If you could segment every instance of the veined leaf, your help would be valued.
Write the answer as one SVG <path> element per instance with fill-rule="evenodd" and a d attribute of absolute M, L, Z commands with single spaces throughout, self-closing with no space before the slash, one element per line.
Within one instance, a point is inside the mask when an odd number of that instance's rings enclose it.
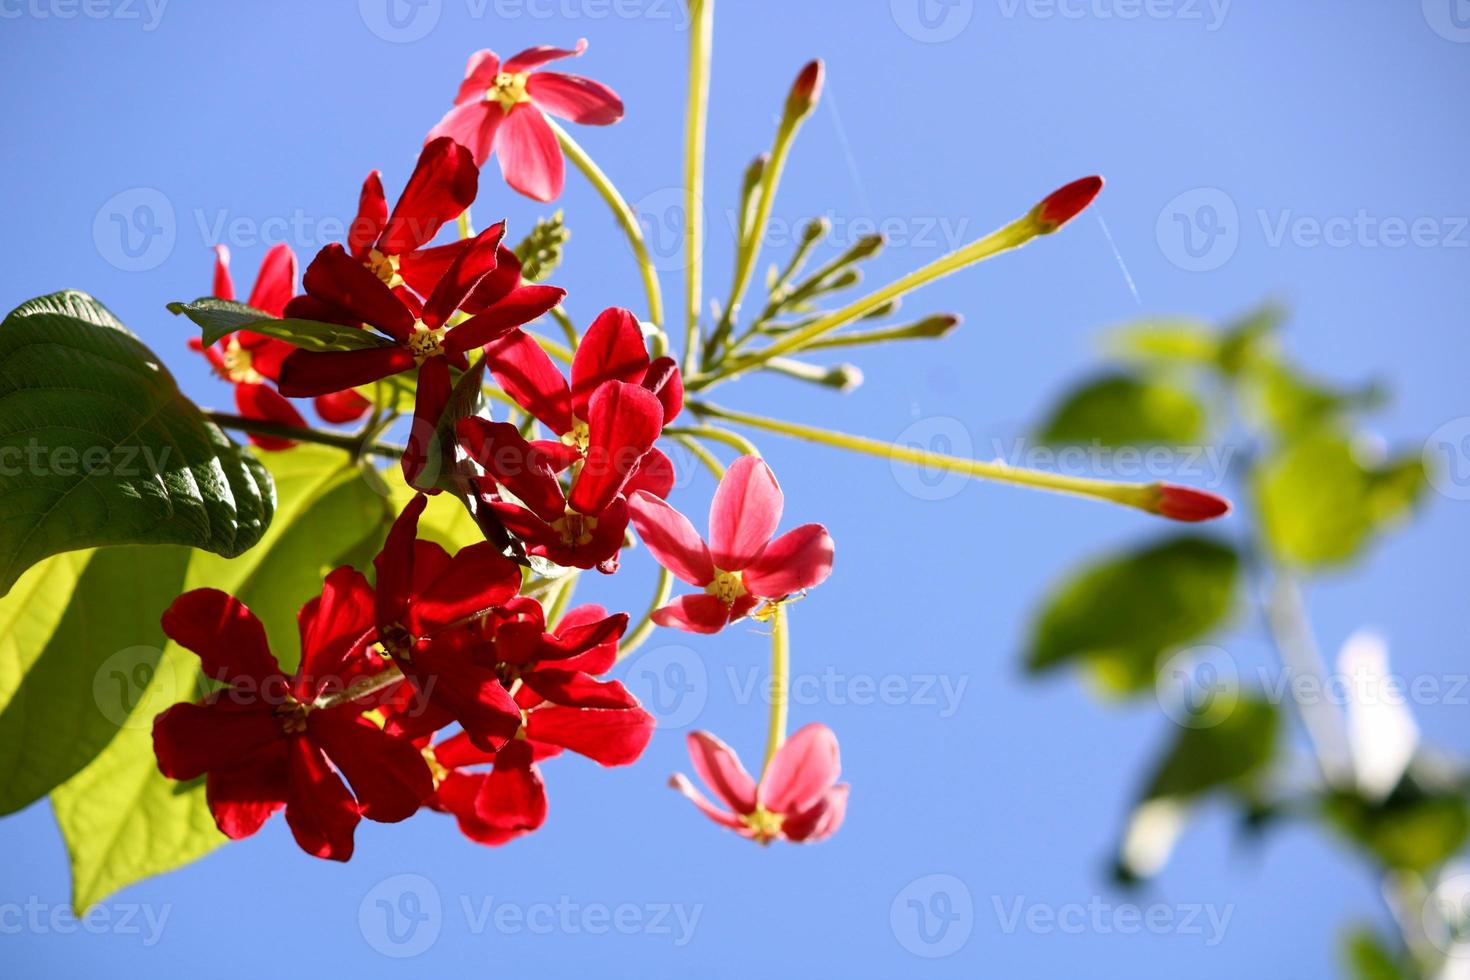
<path fill-rule="evenodd" d="M 190 303 L 173 302 L 167 306 L 172 313 L 185 315 L 203 329 L 202 340 L 207 345 L 214 344 L 224 337 L 239 330 L 246 330 L 285 341 L 296 347 L 313 351 L 354 350 L 391 346 L 391 342 L 369 330 L 337 324 L 308 320 L 275 318 L 261 311 L 240 303 L 213 298 L 202 298 Z"/>
<path fill-rule="evenodd" d="M 1040 430 L 1038 440 L 1050 445 L 1123 447 L 1181 446 L 1198 444 L 1204 437 L 1207 419 L 1204 406 L 1188 391 L 1166 382 L 1124 374 L 1112 374 L 1086 382 L 1069 393 Z"/>
<path fill-rule="evenodd" d="M 0 596 L 33 564 L 61 552 L 115 544 L 172 544 L 196 547 L 229 557 L 241 554 L 262 538 L 276 505 L 269 475 L 252 454 L 233 443 L 184 396 L 160 361 L 99 303 L 83 293 L 68 291 L 35 299 L 20 306 L 0 323 L 0 399 L 6 406 L 0 428 Z"/>

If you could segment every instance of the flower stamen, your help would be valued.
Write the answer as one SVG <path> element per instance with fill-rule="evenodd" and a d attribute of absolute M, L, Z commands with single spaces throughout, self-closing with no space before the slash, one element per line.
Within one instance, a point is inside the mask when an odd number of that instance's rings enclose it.
<path fill-rule="evenodd" d="M 529 73 L 523 72 L 515 73 L 501 72 L 496 75 L 494 82 L 486 91 L 485 100 L 499 102 L 503 111 L 508 114 L 516 105 L 532 101 L 526 90 Z"/>

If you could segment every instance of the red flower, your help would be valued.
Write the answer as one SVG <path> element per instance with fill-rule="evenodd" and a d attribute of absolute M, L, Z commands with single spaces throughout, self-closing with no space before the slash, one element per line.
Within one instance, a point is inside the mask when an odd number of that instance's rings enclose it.
<path fill-rule="evenodd" d="M 643 491 L 632 494 L 629 501 L 632 523 L 656 560 L 680 580 L 706 590 L 702 593 L 682 596 L 653 613 L 655 623 L 697 633 L 713 633 L 751 613 L 762 602 L 775 602 L 818 585 L 830 575 L 835 544 L 823 525 L 807 524 L 772 540 L 784 506 L 783 494 L 770 468 L 757 456 L 744 456 L 732 463 L 717 489 L 710 511 L 710 542 L 707 546 L 686 518 L 658 497 Z"/>
<path fill-rule="evenodd" d="M 515 496 L 519 504 L 491 498 L 485 502 L 504 526 L 527 546 L 528 554 L 568 567 L 612 571 L 629 518 L 624 493 L 662 430 L 663 410 L 654 394 L 634 384 L 607 380 L 589 398 L 585 459 L 571 482 L 570 493 L 564 490 L 556 474 L 565 463 L 565 453 L 548 454 L 545 443 L 536 446 L 526 441 L 513 425 L 476 418 L 463 419 L 457 430 L 461 446 L 495 482 Z"/>
<path fill-rule="evenodd" d="M 399 727 L 410 736 L 431 732 L 457 721 L 476 745 L 489 751 L 502 747 L 519 729 L 522 715 L 502 681 L 490 646 L 476 627 L 477 618 L 513 600 L 521 585 L 520 569 L 487 541 L 464 548 L 452 557 L 438 544 L 417 539 L 418 522 L 428 499 L 418 494 L 395 521 L 382 551 L 373 561 L 378 574 L 374 616 L 378 641 L 424 701 L 420 714 Z"/>
<path fill-rule="evenodd" d="M 564 161 L 558 141 L 542 111 L 584 125 L 609 125 L 623 116 L 623 103 L 607 86 L 581 77 L 536 69 L 550 61 L 584 53 L 587 43 L 584 38 L 573 51 L 542 46 L 523 51 L 502 64 L 493 51 L 482 50 L 472 55 L 455 99 L 455 105 L 432 130 L 427 138 L 450 137 L 473 150 L 475 163 L 482 167 L 492 152 L 498 152 L 502 173 L 510 187 L 536 200 L 549 203 L 561 194 L 564 182 Z"/>
<path fill-rule="evenodd" d="M 840 753 L 835 735 L 824 725 L 813 723 L 802 728 L 785 741 L 772 758 L 758 785 L 746 771 L 733 749 L 708 732 L 693 732 L 686 738 L 694 771 L 728 810 L 716 806 L 681 773 L 672 777 L 669 784 L 693 802 L 704 814 L 717 823 L 763 844 L 778 838 L 794 843 L 814 843 L 828 838 L 839 829 L 845 815 L 849 786 L 837 783 L 840 771 Z"/>
<path fill-rule="evenodd" d="M 207 802 L 221 832 L 235 840 L 252 835 L 281 807 L 299 846 L 314 856 L 345 861 L 352 855 L 354 830 L 361 816 L 391 823 L 411 816 L 432 791 L 430 770 L 411 742 L 392 736 L 361 715 L 366 705 L 340 698 L 345 687 L 376 666 L 364 648 L 372 636 L 371 589 L 361 573 L 342 567 L 327 577 L 322 595 L 301 612 L 302 658 L 294 678 L 286 678 L 269 648 L 264 629 L 249 609 L 228 594 L 203 588 L 180 596 L 163 616 L 163 629 L 170 638 L 199 655 L 204 673 L 230 685 L 199 702 L 177 704 L 154 719 L 153 740 L 160 771 L 169 778 L 187 780 L 205 775 Z M 323 699 L 335 695 L 337 700 L 324 707 Z"/>

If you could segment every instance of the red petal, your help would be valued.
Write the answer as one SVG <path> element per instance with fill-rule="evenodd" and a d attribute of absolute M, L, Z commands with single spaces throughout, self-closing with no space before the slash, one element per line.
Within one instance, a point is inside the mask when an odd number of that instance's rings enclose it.
<path fill-rule="evenodd" d="M 206 781 L 206 801 L 220 831 L 229 838 L 238 840 L 251 836 L 276 812 L 285 806 L 289 790 L 286 741 L 280 740 L 270 752 L 262 753 L 252 764 L 209 772 Z"/>
<path fill-rule="evenodd" d="M 361 815 L 378 822 L 397 822 L 412 816 L 433 791 L 433 778 L 422 754 L 411 741 L 392 736 L 370 721 L 357 716 L 355 707 L 346 706 L 311 713 L 308 717 L 310 735 L 347 779 L 357 799 Z"/>
<path fill-rule="evenodd" d="M 230 253 L 227 246 L 221 244 L 214 247 L 216 257 L 215 261 L 212 290 L 212 296 L 224 300 L 231 301 L 235 300 L 235 291 L 229 269 Z"/>
<path fill-rule="evenodd" d="M 1183 522 L 1200 522 L 1216 519 L 1229 513 L 1231 508 L 1229 500 L 1211 493 L 1173 484 L 1157 484 L 1157 502 L 1154 507 L 1155 512 L 1167 518 Z"/>
<path fill-rule="evenodd" d="M 349 351 L 315 351 L 295 350 L 283 363 L 278 384 L 282 394 L 292 397 L 312 397 L 345 391 L 410 370 L 414 365 L 414 357 L 405 347 L 393 346 Z"/>
<path fill-rule="evenodd" d="M 504 832 L 520 834 L 536 830 L 544 823 L 547 813 L 547 802 L 544 784 L 537 769 L 531 761 L 531 749 L 522 740 L 512 743 L 499 753 L 492 771 L 482 784 L 475 801 L 475 814 L 488 826 Z"/>
<path fill-rule="evenodd" d="M 391 527 L 381 551 L 374 559 L 377 581 L 375 596 L 375 619 L 380 628 L 404 623 L 413 593 L 414 571 L 418 522 L 428 502 L 424 495 L 418 493 L 404 508 Z"/>
<path fill-rule="evenodd" d="M 693 633 L 706 634 L 717 633 L 731 621 L 731 608 L 711 594 L 697 593 L 678 597 L 653 613 L 651 618 L 656 624 Z"/>
<path fill-rule="evenodd" d="M 442 138 L 450 138 L 469 150 L 476 166 L 483 166 L 494 150 L 497 133 L 506 117 L 499 103 L 483 101 L 484 88 L 478 100 L 457 105 L 450 109 L 433 128 L 425 139 L 429 142 Z"/>
<path fill-rule="evenodd" d="M 620 709 L 574 708 L 548 705 L 529 711 L 526 727 L 527 738 L 561 746 L 589 758 L 605 766 L 626 765 L 636 761 L 651 738 L 655 725 L 653 717 L 640 708 Z"/>
<path fill-rule="evenodd" d="M 292 738 L 290 742 L 289 777 L 289 794 L 286 810 L 286 819 L 298 844 L 308 853 L 318 857 L 341 861 L 349 861 L 353 851 L 353 833 L 360 818 L 357 806 L 341 779 L 328 765 L 320 750 L 304 738 Z"/>
<path fill-rule="evenodd" d="M 486 229 L 459 249 L 453 261 L 434 287 L 425 305 L 422 317 L 425 327 L 434 328 L 446 323 L 483 277 L 495 268 L 501 240 L 505 232 L 505 223 L 501 222 Z"/>
<path fill-rule="evenodd" d="M 517 594 L 521 585 L 520 568 L 488 541 L 462 548 L 444 570 L 428 587 L 420 590 L 410 610 L 409 628 L 418 636 L 430 636 L 445 627 L 501 605 Z"/>
<path fill-rule="evenodd" d="M 597 514 L 605 510 L 622 490 L 643 457 L 651 448 L 662 431 L 662 410 L 655 396 L 636 385 L 610 380 L 596 390 L 589 408 L 589 442 L 583 467 L 575 481 L 569 500 L 571 507 L 584 514 Z"/>
<path fill-rule="evenodd" d="M 332 571 L 325 579 L 321 595 L 304 606 L 298 617 L 302 656 L 292 687 L 299 700 L 310 702 L 323 693 L 339 693 L 365 669 L 364 649 L 367 643 L 375 638 L 374 591 L 363 574 L 350 566 L 343 566 Z"/>
<path fill-rule="evenodd" d="M 461 448 L 484 467 L 488 474 L 528 507 L 543 521 L 552 522 L 564 516 L 566 501 L 552 465 L 524 439 L 513 425 L 473 417 L 460 421 L 458 433 Z"/>
<path fill-rule="evenodd" d="M 676 361 L 671 357 L 666 356 L 653 360 L 641 382 L 642 386 L 653 392 L 657 396 L 664 411 L 664 423 L 667 427 L 682 412 L 684 392 L 681 374 Z"/>
<path fill-rule="evenodd" d="M 676 474 L 672 462 L 663 452 L 656 448 L 652 448 L 640 461 L 638 467 L 623 491 L 630 496 L 639 491 L 643 491 L 659 498 L 666 498 L 676 484 Z"/>
<path fill-rule="evenodd" d="M 581 55 L 587 48 L 586 38 L 578 40 L 575 49 L 559 49 L 552 46 L 538 46 L 523 50 L 506 61 L 502 70 L 508 73 L 528 72 L 551 61 Z"/>
<path fill-rule="evenodd" d="M 437 431 L 452 392 L 449 362 L 444 356 L 431 356 L 420 367 L 415 395 L 415 411 L 404 453 L 401 459 L 401 467 L 405 480 L 410 486 L 433 493 L 439 492 L 434 485 L 442 474 L 441 457 L 443 450 L 449 448 L 439 446 Z"/>
<path fill-rule="evenodd" d="M 710 511 L 710 549 L 715 566 L 726 571 L 740 571 L 752 563 L 770 541 L 779 523 L 784 503 L 779 485 L 769 467 L 758 456 L 743 456 L 732 463 L 717 489 Z"/>
<path fill-rule="evenodd" d="M 742 577 L 745 588 L 753 595 L 769 599 L 779 599 L 819 585 L 830 575 L 833 562 L 834 544 L 826 528 L 818 524 L 809 524 L 790 531 L 771 542 L 756 561 L 744 571 Z"/>
<path fill-rule="evenodd" d="M 697 587 L 707 586 L 714 579 L 714 565 L 707 547 L 688 519 L 663 500 L 645 492 L 638 492 L 629 497 L 629 509 L 634 527 L 656 561 L 682 581 Z"/>
<path fill-rule="evenodd" d="M 798 843 L 816 843 L 833 835 L 840 827 L 844 819 L 850 787 L 846 784 L 841 784 L 829 790 L 809 809 L 800 813 L 787 815 L 782 823 L 781 832 L 786 839 Z"/>
<path fill-rule="evenodd" d="M 231 695 L 226 691 L 223 696 L 199 704 L 184 702 L 173 706 L 154 718 L 152 733 L 154 750 L 160 773 L 172 779 L 189 780 L 211 771 L 228 769 L 249 763 L 254 757 L 282 741 L 285 736 L 269 705 L 263 702 L 245 705 L 230 700 Z"/>
<path fill-rule="evenodd" d="M 1073 182 L 1052 193 L 1037 206 L 1033 213 L 1040 226 L 1043 234 L 1054 232 L 1090 205 L 1103 188 L 1103 179 L 1098 176 L 1090 176 Z"/>
<path fill-rule="evenodd" d="M 573 426 L 570 388 L 565 378 L 534 338 L 522 330 L 512 330 L 509 334 L 486 347 L 486 356 L 493 376 L 504 391 L 519 405 L 560 436 L 569 432 Z"/>
<path fill-rule="evenodd" d="M 201 589 L 180 595 L 162 616 L 162 628 L 168 637 L 200 656 L 202 673 L 222 683 L 245 682 L 256 689 L 281 679 L 282 673 L 276 658 L 271 653 L 263 626 L 250 610 L 235 598 L 219 590 Z"/>
<path fill-rule="evenodd" d="M 263 376 L 272 380 L 277 380 L 284 361 L 296 348 L 289 343 L 246 331 L 240 331 L 236 335 L 246 347 L 250 350 L 253 368 Z"/>
<path fill-rule="evenodd" d="M 409 252 L 432 240 L 444 224 L 457 218 L 475 199 L 478 183 L 478 169 L 470 151 L 448 136 L 431 139 L 421 153 L 418 162 L 379 239 L 378 248 L 389 255 Z"/>
<path fill-rule="evenodd" d="M 515 328 L 531 322 L 561 304 L 567 292 L 559 287 L 528 285 L 519 288 L 481 313 L 451 329 L 445 339 L 445 349 L 453 352 L 462 353 L 500 339 Z"/>
<path fill-rule="evenodd" d="M 406 340 L 412 331 L 415 317 L 399 297 L 380 279 L 339 245 L 334 243 L 323 248 L 307 268 L 303 281 L 304 290 L 316 299 L 346 311 L 362 322 L 368 323 L 400 341 Z"/>
<path fill-rule="evenodd" d="M 525 683 L 547 702 L 568 707 L 625 709 L 638 707 L 637 699 L 618 681 L 599 681 L 579 671 L 544 669 L 524 672 L 522 676 Z"/>
<path fill-rule="evenodd" d="M 498 254 L 496 267 L 477 286 L 471 295 L 461 305 L 461 309 L 470 314 L 478 314 L 511 295 L 522 283 L 522 265 L 513 251 L 502 246 Z"/>
<path fill-rule="evenodd" d="M 743 766 L 737 754 L 725 742 L 708 732 L 696 731 L 689 734 L 686 740 L 692 764 L 698 776 L 726 806 L 740 814 L 753 813 L 756 807 L 756 783 Z"/>
<path fill-rule="evenodd" d="M 527 81 L 526 90 L 536 104 L 551 114 L 575 123 L 593 125 L 606 125 L 618 122 L 624 114 L 624 104 L 614 91 L 600 83 L 578 76 L 546 71 L 533 74 Z"/>
<path fill-rule="evenodd" d="M 240 414 L 246 418 L 272 422 L 304 428 L 306 424 L 304 419 L 291 403 L 268 385 L 256 383 L 240 383 L 235 386 L 235 401 Z M 297 443 L 288 438 L 249 434 L 251 443 L 267 451 L 279 451 L 293 448 Z"/>
<path fill-rule="evenodd" d="M 317 396 L 314 405 L 318 415 L 325 421 L 331 424 L 346 424 L 360 419 L 372 406 L 372 402 L 355 391 L 349 389 L 343 391 Z"/>
<path fill-rule="evenodd" d="M 564 184 L 564 161 L 558 141 L 540 110 L 530 103 L 521 103 L 504 118 L 496 139 L 496 147 L 503 177 L 512 188 L 533 199 L 544 203 L 553 201 L 561 194 Z"/>
<path fill-rule="evenodd" d="M 836 783 L 840 772 L 840 753 L 836 737 L 828 727 L 819 723 L 812 723 L 805 726 L 788 738 L 773 757 L 760 782 L 757 799 L 768 809 L 778 814 L 794 814 L 809 809 Z"/>
<path fill-rule="evenodd" d="M 272 247 L 265 256 L 247 304 L 276 317 L 282 316 L 285 307 L 294 294 L 297 269 L 296 257 L 290 246 L 283 242 Z"/>
<path fill-rule="evenodd" d="M 599 315 L 579 342 L 571 369 L 573 410 L 579 418 L 589 419 L 589 403 L 595 392 L 607 381 L 641 382 L 648 370 L 650 362 L 637 318 L 627 309 L 611 308 Z"/>
<path fill-rule="evenodd" d="M 387 205 L 379 171 L 373 170 L 365 179 L 360 195 L 358 212 L 349 230 L 348 248 L 352 256 L 360 260 L 366 257 L 369 250 L 381 234 L 387 220 Z"/>

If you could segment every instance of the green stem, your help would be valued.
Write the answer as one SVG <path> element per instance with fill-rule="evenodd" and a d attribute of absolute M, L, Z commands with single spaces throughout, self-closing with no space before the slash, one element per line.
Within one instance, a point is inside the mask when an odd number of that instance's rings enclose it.
<path fill-rule="evenodd" d="M 1154 487 L 1147 484 L 1128 484 L 1015 468 L 998 461 L 987 462 L 952 456 L 794 423 L 736 412 L 701 403 L 691 403 L 689 407 L 697 414 L 712 417 L 810 442 L 827 445 L 888 459 L 960 473 L 980 479 L 1098 499 L 1147 510 L 1155 497 Z"/>
<path fill-rule="evenodd" d="M 696 437 L 680 432 L 671 432 L 665 429 L 665 433 L 689 450 L 711 473 L 717 482 L 723 478 L 725 471 L 725 467 L 714 454 L 709 451 Z"/>
<path fill-rule="evenodd" d="M 371 454 L 395 459 L 402 456 L 404 447 L 362 440 L 361 436 L 344 434 L 311 428 L 249 418 L 229 413 L 205 411 L 205 417 L 221 427 L 262 435 L 328 446 L 356 454 Z"/>
<path fill-rule="evenodd" d="M 466 208 L 457 218 L 457 229 L 460 240 L 465 240 L 474 237 L 474 233 L 471 216 L 470 209 Z"/>
<path fill-rule="evenodd" d="M 551 310 L 551 315 L 561 328 L 569 348 L 574 351 L 579 342 L 579 337 L 575 326 L 569 317 L 561 307 L 556 307 Z"/>
<path fill-rule="evenodd" d="M 743 455 L 761 455 L 758 448 L 750 441 L 737 433 L 713 426 L 704 425 L 689 427 L 671 427 L 664 430 L 665 434 L 676 436 L 682 435 L 725 444 Z"/>
<path fill-rule="evenodd" d="M 655 338 L 656 347 L 660 342 L 666 346 L 666 338 L 661 339 L 664 317 L 661 289 L 656 270 L 650 258 L 641 228 L 636 216 L 608 177 L 569 134 L 556 121 L 548 120 L 564 152 L 584 175 L 607 203 L 625 233 L 639 266 L 647 296 L 650 320 L 660 331 L 660 338 Z"/>
<path fill-rule="evenodd" d="M 775 603 L 771 620 L 772 630 L 771 700 L 767 744 L 762 774 L 767 771 L 775 755 L 785 741 L 789 707 L 789 638 L 786 609 L 784 603 Z"/>
<path fill-rule="evenodd" d="M 696 370 L 700 353 L 699 323 L 702 294 L 704 234 L 702 199 L 705 176 L 705 154 L 714 0 L 690 0 L 689 90 L 686 117 L 685 169 L 685 242 L 687 259 L 686 282 L 686 315 L 684 371 L 689 374 Z"/>
<path fill-rule="evenodd" d="M 660 568 L 654 595 L 644 616 L 632 632 L 625 636 L 618 649 L 617 658 L 620 661 L 636 651 L 649 637 L 656 625 L 651 618 L 653 613 L 668 602 L 672 592 L 673 577 L 667 569 Z"/>
<path fill-rule="evenodd" d="M 729 362 L 711 374 L 686 380 L 686 387 L 693 391 L 701 390 L 717 382 L 730 379 L 762 365 L 772 358 L 803 349 L 809 343 L 917 289 L 966 267 L 1024 245 L 1044 231 L 1030 214 L 893 282 L 888 285 L 781 338 L 767 347 Z"/>
<path fill-rule="evenodd" d="M 403 674 L 396 665 L 391 665 L 379 674 L 355 679 L 346 689 L 321 699 L 312 706 L 317 710 L 331 708 L 379 692 L 403 680 Z"/>

